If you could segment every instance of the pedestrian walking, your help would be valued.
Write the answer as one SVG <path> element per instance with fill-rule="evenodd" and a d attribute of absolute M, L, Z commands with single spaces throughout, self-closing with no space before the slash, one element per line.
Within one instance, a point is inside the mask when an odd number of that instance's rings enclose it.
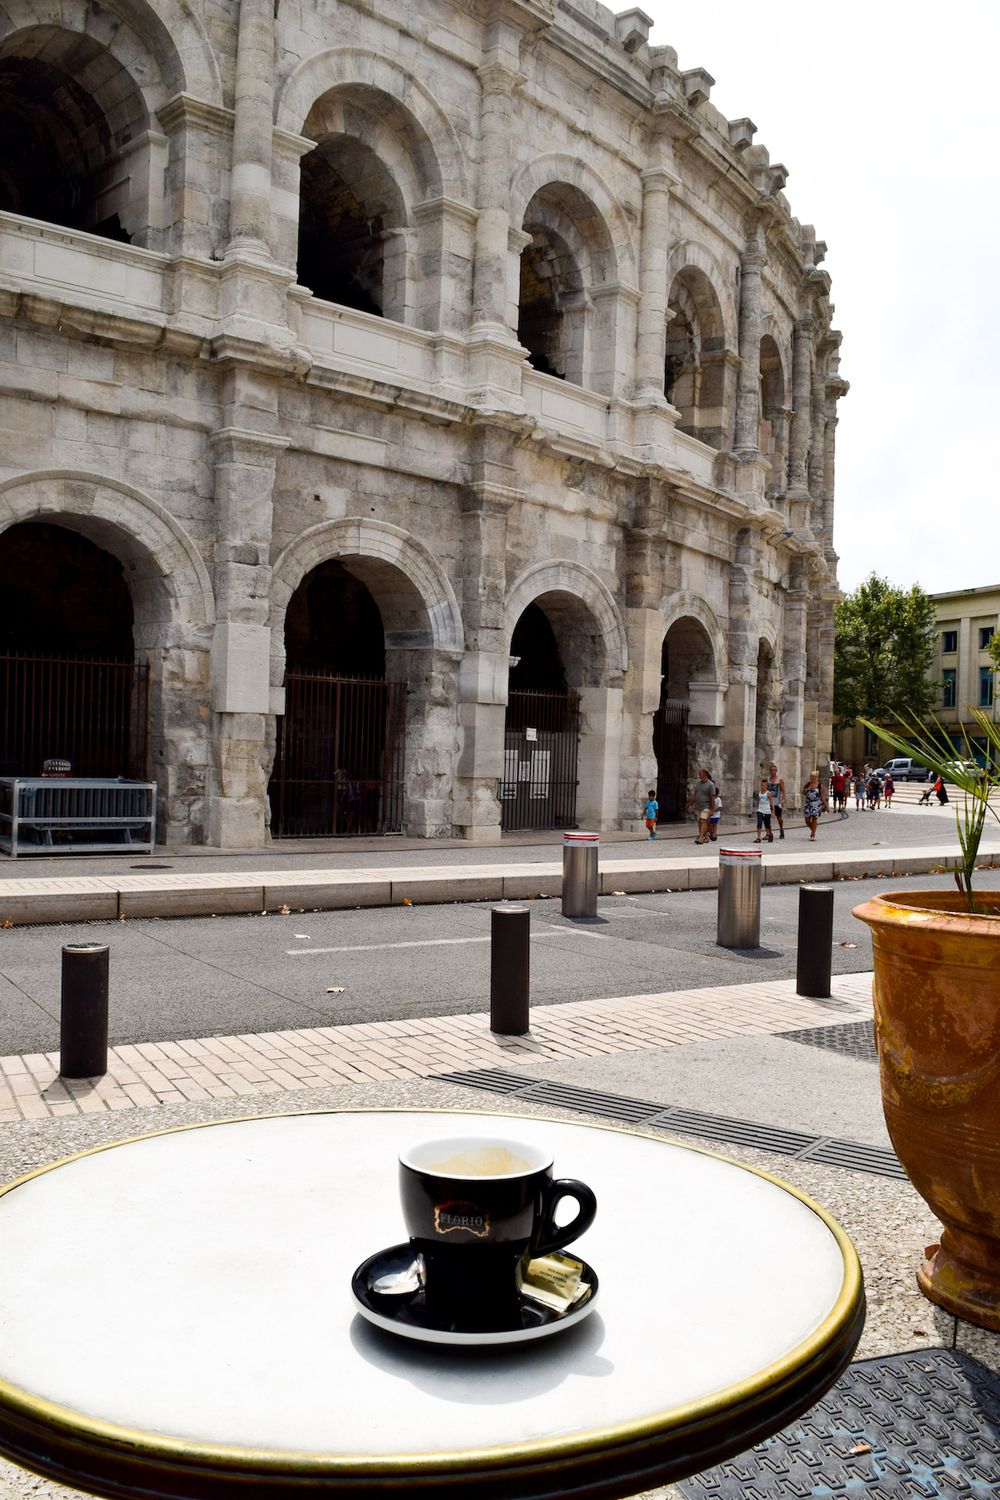
<path fill-rule="evenodd" d="M 946 805 L 949 800 L 945 784 L 943 777 L 939 774 L 934 783 L 932 789 L 937 796 L 939 805 Z"/>
<path fill-rule="evenodd" d="M 688 811 L 696 814 L 698 825 L 698 835 L 694 842 L 705 845 L 709 840 L 709 829 L 711 816 L 717 795 L 717 789 L 707 769 L 700 769 L 688 805 Z"/>
<path fill-rule="evenodd" d="M 805 822 L 810 831 L 810 840 L 815 840 L 819 816 L 828 810 L 827 798 L 819 779 L 819 773 L 815 771 L 810 776 L 809 781 L 803 789 L 804 802 L 803 809 L 803 814 Z"/>
<path fill-rule="evenodd" d="M 882 789 L 880 779 L 875 771 L 872 771 L 868 778 L 867 791 L 868 806 L 869 810 L 875 810 L 880 806 Z"/>
<path fill-rule="evenodd" d="M 863 810 L 865 801 L 865 779 L 863 773 L 858 773 L 854 779 L 854 790 L 856 810 Z"/>
<path fill-rule="evenodd" d="M 839 764 L 832 773 L 830 785 L 834 803 L 834 809 L 841 812 L 846 810 L 846 790 L 847 782 L 844 770 Z"/>
<path fill-rule="evenodd" d="M 722 809 L 722 800 L 717 788 L 715 802 L 709 821 L 710 833 L 710 841 L 717 841 Z"/>
<path fill-rule="evenodd" d="M 643 814 L 649 841 L 655 840 L 659 805 L 655 795 L 655 790 L 650 789 L 648 795 Z"/>
<path fill-rule="evenodd" d="M 757 830 L 755 842 L 760 843 L 764 834 L 767 842 L 773 842 L 773 832 L 771 826 L 771 822 L 774 805 L 773 795 L 770 790 L 767 778 L 761 778 L 756 806 L 756 820 Z"/>
<path fill-rule="evenodd" d="M 891 773 L 886 776 L 883 788 L 883 794 L 887 810 L 891 810 L 892 800 L 895 791 L 893 779 Z"/>
<path fill-rule="evenodd" d="M 784 839 L 785 835 L 783 823 L 783 816 L 785 801 L 785 783 L 778 773 L 776 764 L 772 763 L 769 768 L 768 789 L 772 796 L 774 815 L 777 821 L 779 832 L 779 840 Z"/>

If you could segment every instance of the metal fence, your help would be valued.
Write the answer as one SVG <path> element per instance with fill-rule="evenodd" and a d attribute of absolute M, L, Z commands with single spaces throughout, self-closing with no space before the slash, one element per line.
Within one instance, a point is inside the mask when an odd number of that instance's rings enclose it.
<path fill-rule="evenodd" d="M 272 835 L 283 838 L 316 838 L 381 834 L 401 831 L 403 818 L 406 683 L 289 672 L 285 684 L 285 713 L 279 721 L 276 759 L 269 790 Z"/>
<path fill-rule="evenodd" d="M 657 762 L 657 799 L 659 803 L 658 822 L 685 821 L 687 800 L 689 707 L 688 703 L 666 700 L 654 714 L 653 725 L 653 747 Z"/>
<path fill-rule="evenodd" d="M 40 776 L 45 760 L 57 758 L 69 761 L 74 775 L 85 777 L 124 777 L 147 780 L 149 669 L 146 663 L 76 658 L 53 658 L 24 654 L 0 654 L 0 775 Z"/>
<path fill-rule="evenodd" d="M 529 829 L 571 828 L 576 826 L 577 773 L 579 738 L 579 695 L 572 693 L 561 694 L 531 691 L 512 691 L 509 695 L 505 727 L 504 770 L 500 788 L 501 828 L 505 831 Z"/>

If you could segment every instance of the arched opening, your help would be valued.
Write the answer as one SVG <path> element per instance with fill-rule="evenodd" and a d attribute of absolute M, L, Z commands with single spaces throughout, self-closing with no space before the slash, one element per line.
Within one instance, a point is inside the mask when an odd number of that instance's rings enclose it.
<path fill-rule="evenodd" d="M 771 472 L 768 487 L 770 493 L 779 494 L 784 492 L 787 445 L 787 428 L 788 416 L 785 403 L 784 376 L 780 352 L 773 336 L 763 335 L 760 347 L 760 408 L 761 414 L 759 438 L 760 451 L 771 463 Z"/>
<path fill-rule="evenodd" d="M 614 280 L 614 253 L 607 227 L 592 201 L 578 189 L 566 183 L 552 183 L 538 190 L 526 206 L 522 227 L 530 239 L 521 254 L 518 323 L 518 337 L 534 369 L 578 385 L 600 384 L 611 364 L 608 332 L 595 319 L 590 301 L 596 288 Z"/>
<path fill-rule="evenodd" d="M 653 718 L 653 748 L 657 764 L 657 795 L 660 822 L 677 822 L 685 819 L 689 785 L 699 767 L 711 760 L 713 747 L 705 740 L 704 731 L 692 724 L 692 708 L 696 719 L 704 719 L 698 692 L 699 685 L 714 690 L 715 662 L 711 641 L 701 623 L 689 616 L 673 622 L 664 637 L 661 649 L 660 701 Z"/>
<path fill-rule="evenodd" d="M 680 413 L 678 429 L 718 449 L 725 445 L 727 426 L 725 407 L 725 335 L 721 309 L 717 295 L 706 275 L 697 268 L 687 267 L 675 277 L 669 292 L 664 379 L 664 392 L 667 399 Z"/>
<path fill-rule="evenodd" d="M 149 229 L 148 169 L 133 158 L 149 127 L 148 111 L 136 81 L 109 51 L 90 37 L 47 24 L 12 33 L 0 46 L 0 209 L 119 241 L 147 244 Z"/>
<path fill-rule="evenodd" d="M 8 528 L 0 537 L 0 775 L 41 776 L 46 759 L 68 761 L 74 777 L 146 777 L 147 669 L 134 663 L 134 607 L 121 562 L 94 542 L 63 525 L 25 521 Z"/>
<path fill-rule="evenodd" d="M 501 785 L 501 829 L 507 831 L 518 829 L 569 828 L 577 825 L 578 793 L 582 781 L 599 780 L 598 760 L 604 754 L 598 726 L 590 724 L 585 706 L 589 691 L 604 683 L 605 653 L 603 638 L 586 604 L 571 594 L 554 591 L 542 594 L 524 608 L 516 622 L 511 639 L 511 660 L 504 746 L 504 772 Z"/>
<path fill-rule="evenodd" d="M 303 579 L 290 599 L 285 620 L 285 712 L 280 720 L 276 756 L 269 788 L 272 835 L 279 838 L 316 838 L 388 833 L 402 828 L 406 683 L 386 681 L 386 639 L 381 610 L 366 583 L 341 561 L 333 558 L 318 565 Z"/>
<path fill-rule="evenodd" d="M 415 321 L 418 300 L 413 269 L 420 248 L 412 224 L 413 207 L 441 195 L 440 171 L 433 148 L 422 126 L 394 97 L 371 86 L 352 84 L 331 88 L 312 105 L 301 133 L 318 144 L 301 161 L 297 279 L 322 299 L 399 322 Z"/>
<path fill-rule="evenodd" d="M 761 639 L 758 645 L 755 720 L 755 776 L 765 775 L 772 761 L 777 762 L 781 728 L 780 716 L 781 706 L 781 688 L 777 678 L 773 648 L 767 640 Z"/>
<path fill-rule="evenodd" d="M 347 137 L 328 137 L 301 162 L 301 191 L 297 278 L 319 298 L 383 317 L 392 291 L 386 284 L 387 252 L 392 234 L 406 222 L 401 194 L 389 173 L 370 148 Z"/>

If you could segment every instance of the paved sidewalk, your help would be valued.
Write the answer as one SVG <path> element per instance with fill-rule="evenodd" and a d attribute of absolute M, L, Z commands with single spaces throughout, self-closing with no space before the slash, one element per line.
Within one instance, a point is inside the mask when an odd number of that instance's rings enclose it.
<path fill-rule="evenodd" d="M 165 871 L 137 874 L 114 870 L 97 874 L 9 876 L 0 881 L 0 925 L 261 912 L 462 901 L 520 900 L 561 894 L 562 859 L 518 862 L 484 854 L 478 863 L 392 866 L 378 863 L 347 869 L 258 868 L 230 873 L 217 871 Z M 954 867 L 959 860 L 954 835 L 913 847 L 878 841 L 863 848 L 842 849 L 798 843 L 795 847 L 767 846 L 761 854 L 765 884 L 780 884 L 881 875 L 921 874 Z M 630 856 L 605 853 L 600 862 L 599 890 L 602 895 L 714 888 L 718 883 L 720 843 L 665 857 L 647 843 Z M 984 860 L 1000 848 L 1000 839 L 983 839 Z"/>
<path fill-rule="evenodd" d="M 0 1122 L 269 1095 L 350 1083 L 384 1083 L 547 1059 L 563 1061 L 666 1048 L 730 1037 L 761 1035 L 870 1017 L 871 974 L 851 974 L 833 979 L 832 1002 L 797 997 L 793 981 L 778 981 L 567 1003 L 535 1008 L 527 1037 L 499 1037 L 490 1032 L 488 1013 L 117 1046 L 109 1049 L 108 1074 L 97 1081 L 60 1079 L 58 1052 L 0 1058 Z"/>

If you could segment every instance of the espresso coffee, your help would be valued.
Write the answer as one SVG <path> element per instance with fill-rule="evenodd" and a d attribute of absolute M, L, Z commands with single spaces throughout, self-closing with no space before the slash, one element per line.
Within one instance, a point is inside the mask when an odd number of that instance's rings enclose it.
<path fill-rule="evenodd" d="M 460 1151 L 444 1160 L 427 1163 L 425 1170 L 449 1177 L 492 1177 L 513 1176 L 534 1170 L 532 1162 L 523 1157 L 516 1155 L 506 1147 L 485 1145 L 481 1149 Z"/>
<path fill-rule="evenodd" d="M 414 1251 L 421 1259 L 426 1309 L 435 1326 L 457 1330 L 503 1328 L 516 1316 L 520 1299 L 519 1272 L 523 1261 L 548 1254 L 583 1234 L 596 1216 L 596 1199 L 587 1185 L 572 1179 L 552 1180 L 552 1156 L 542 1149 L 521 1141 L 466 1135 L 420 1143 L 400 1154 L 400 1188 L 404 1218 Z M 566 1225 L 556 1223 L 556 1207 L 564 1197 L 576 1200 L 577 1216 Z"/>

